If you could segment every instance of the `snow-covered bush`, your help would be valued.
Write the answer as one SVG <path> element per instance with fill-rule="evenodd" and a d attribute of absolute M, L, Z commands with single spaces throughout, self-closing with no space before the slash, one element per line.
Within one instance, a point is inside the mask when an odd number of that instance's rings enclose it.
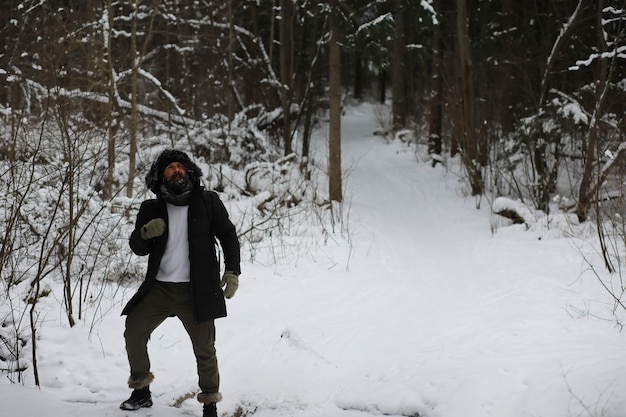
<path fill-rule="evenodd" d="M 125 197 L 129 163 L 126 125 L 119 126 L 115 146 L 115 166 L 108 166 L 107 131 L 90 123 L 80 114 L 60 114 L 55 119 L 34 121 L 27 117 L 19 118 L 10 111 L 1 113 L 6 122 L 0 124 L 0 190 L 5 197 L 0 208 L 0 222 L 5 225 L 4 234 L 0 239 L 0 281 L 3 289 L 0 306 L 0 367 L 18 381 L 21 373 L 36 366 L 36 362 L 27 358 L 35 349 L 36 333 L 42 324 L 39 314 L 40 302 L 56 303 L 70 326 L 83 318 L 94 322 L 103 311 L 103 287 L 123 288 L 131 281 L 133 286 L 144 276 L 145 259 L 137 260 L 128 248 L 128 240 L 140 201 L 152 197 L 145 188 L 144 176 L 157 154 L 166 148 L 174 147 L 190 153 L 204 172 L 203 183 L 209 188 L 221 192 L 241 235 L 242 242 L 249 252 L 262 241 L 284 233 L 301 234 L 298 217 L 306 210 L 318 210 L 324 200 L 302 173 L 295 154 L 280 158 L 279 143 L 272 129 L 281 123 L 282 111 L 266 112 L 259 106 L 240 112 L 230 124 L 221 116 L 193 123 L 162 123 L 158 118 L 146 120 L 139 132 L 133 197 Z M 272 245 L 278 248 L 285 242 L 273 241 Z M 108 177 L 111 170 L 112 184 Z"/>

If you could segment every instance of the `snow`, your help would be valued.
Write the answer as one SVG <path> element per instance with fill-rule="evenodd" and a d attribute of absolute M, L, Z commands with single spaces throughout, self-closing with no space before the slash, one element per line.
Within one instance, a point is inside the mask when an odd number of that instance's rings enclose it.
<path fill-rule="evenodd" d="M 519 201 L 515 201 L 510 199 L 506 197 L 497 197 L 492 204 L 492 209 L 494 213 L 500 213 L 506 211 L 514 213 L 522 219 L 525 223 L 529 225 L 535 223 L 536 219 L 531 209 L 523 203 Z"/>
<path fill-rule="evenodd" d="M 291 231 L 274 245 L 259 245 L 253 254 L 246 243 L 239 292 L 228 303 L 229 317 L 217 321 L 217 346 L 224 400 L 217 406 L 221 416 L 234 416 L 238 408 L 257 417 L 361 417 L 378 415 L 440 417 L 556 417 L 587 416 L 622 417 L 626 415 L 626 341 L 611 311 L 612 300 L 597 280 L 616 279 L 605 274 L 591 234 L 581 237 L 548 232 L 545 228 L 503 224 L 493 230 L 494 219 L 487 204 L 478 209 L 476 199 L 469 196 L 453 159 L 432 168 L 414 147 L 398 140 L 387 142 L 372 134 L 378 128 L 373 106 L 363 105 L 348 110 L 342 121 L 345 202 L 334 230 L 322 230 L 318 223 Z M 178 320 L 171 318 L 154 332 L 149 346 L 155 379 L 152 385 L 154 407 L 133 412 L 118 410 L 119 403 L 128 397 L 126 358 L 123 343 L 124 319 L 118 314 L 138 284 L 120 287 L 108 283 L 94 289 L 105 294 L 72 329 L 58 307 L 64 300 L 47 296 L 41 318 L 44 323 L 38 334 L 38 362 L 42 388 L 34 388 L 30 369 L 24 373 L 24 384 L 0 383 L 3 416 L 19 417 L 138 416 L 201 416 L 201 406 L 192 398 L 177 408 L 170 406 L 196 388 L 195 364 L 187 336 Z M 320 131 L 316 139 L 318 158 L 323 161 L 326 132 Z"/>

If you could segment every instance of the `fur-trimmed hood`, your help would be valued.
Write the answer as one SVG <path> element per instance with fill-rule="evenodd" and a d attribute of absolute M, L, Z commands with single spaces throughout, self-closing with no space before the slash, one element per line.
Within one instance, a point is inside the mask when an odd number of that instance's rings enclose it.
<path fill-rule="evenodd" d="M 145 181 L 148 189 L 158 195 L 160 194 L 160 189 L 163 179 L 163 173 L 168 164 L 174 162 L 179 162 L 183 164 L 187 170 L 187 174 L 190 180 L 194 185 L 198 186 L 203 175 L 201 170 L 189 157 L 185 152 L 173 149 L 167 149 L 162 152 L 152 164 L 148 173 L 145 178 Z"/>

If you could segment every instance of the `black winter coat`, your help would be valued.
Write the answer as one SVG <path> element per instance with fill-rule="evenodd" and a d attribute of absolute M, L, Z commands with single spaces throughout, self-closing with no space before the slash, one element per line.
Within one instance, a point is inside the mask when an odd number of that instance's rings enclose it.
<path fill-rule="evenodd" d="M 240 273 L 240 248 L 236 231 L 221 200 L 215 192 L 205 190 L 200 186 L 196 186 L 191 196 L 188 211 L 188 229 L 190 268 L 190 287 L 194 316 L 197 323 L 227 316 L 226 307 L 223 292 L 220 286 L 220 277 L 215 238 L 219 239 L 224 256 L 225 270 Z M 126 316 L 133 309 L 155 284 L 160 263 L 167 244 L 168 228 L 162 236 L 148 240 L 141 239 L 140 228 L 151 220 L 157 218 L 164 218 L 168 224 L 168 218 L 165 200 L 158 198 L 144 201 L 141 205 L 136 219 L 135 228 L 131 234 L 129 242 L 132 251 L 139 256 L 149 255 L 145 279 L 134 296 L 128 302 L 121 313 Z"/>

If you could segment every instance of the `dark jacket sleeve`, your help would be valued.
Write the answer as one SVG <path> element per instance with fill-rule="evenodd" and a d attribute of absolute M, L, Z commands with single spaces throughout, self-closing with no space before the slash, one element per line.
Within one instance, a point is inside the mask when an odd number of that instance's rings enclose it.
<path fill-rule="evenodd" d="M 210 198 L 213 215 L 213 227 L 215 234 L 221 245 L 224 257 L 225 270 L 235 272 L 241 274 L 240 263 L 240 245 L 235 226 L 231 221 L 228 213 L 223 203 L 215 192 L 210 191 Z"/>
<path fill-rule="evenodd" d="M 147 200 L 142 202 L 138 212 L 135 224 L 135 227 L 130 236 L 129 243 L 131 249 L 137 256 L 144 256 L 149 254 L 153 241 L 152 239 L 148 240 L 144 240 L 141 236 L 140 231 L 145 224 L 151 220 L 149 207 L 151 200 Z"/>

